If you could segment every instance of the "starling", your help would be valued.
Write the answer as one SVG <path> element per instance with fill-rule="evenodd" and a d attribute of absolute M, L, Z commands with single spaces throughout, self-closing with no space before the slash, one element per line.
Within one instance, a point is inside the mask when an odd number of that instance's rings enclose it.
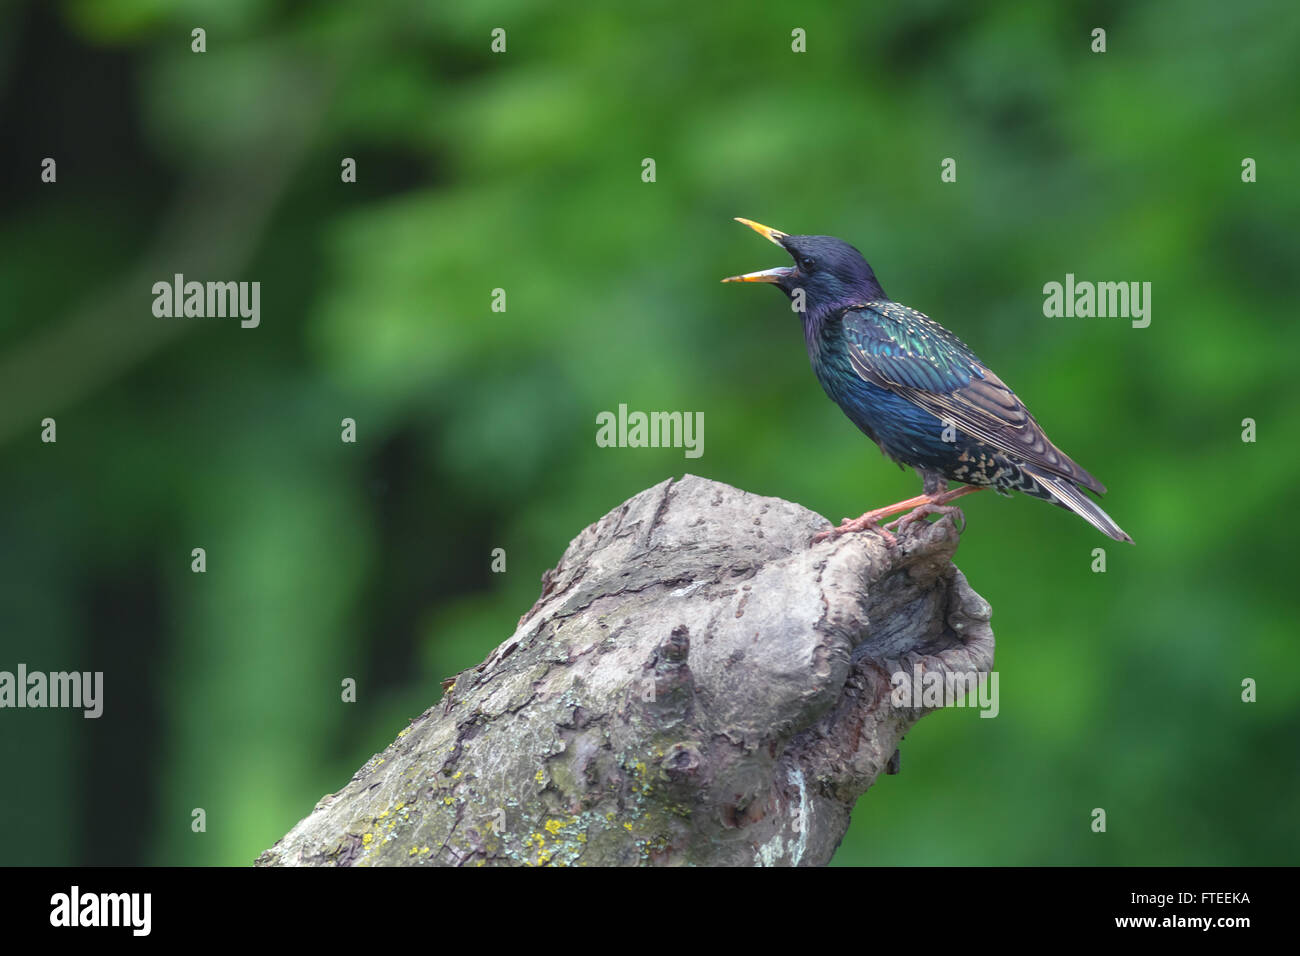
<path fill-rule="evenodd" d="M 866 529 L 878 531 L 892 544 L 894 533 L 932 514 L 961 514 L 950 501 L 986 487 L 1007 495 L 1016 490 L 1075 512 L 1112 539 L 1132 543 L 1132 539 L 1080 489 L 1104 493 L 1104 486 L 1052 444 L 1020 400 L 958 337 L 920 312 L 889 299 L 858 249 L 830 236 L 790 235 L 745 219 L 737 219 L 789 252 L 795 265 L 734 276 L 722 281 L 774 283 L 800 311 L 810 364 L 826 393 L 887 456 L 918 471 L 924 484 L 922 495 L 871 511 L 816 536 L 815 540 Z M 880 520 L 904 512 L 908 514 L 882 527 Z M 950 480 L 964 484 L 948 491 Z"/>

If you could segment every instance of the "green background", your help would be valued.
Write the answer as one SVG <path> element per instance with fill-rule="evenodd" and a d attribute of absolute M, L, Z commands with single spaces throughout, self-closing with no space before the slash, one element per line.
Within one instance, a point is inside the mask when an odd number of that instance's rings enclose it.
<path fill-rule="evenodd" d="M 1058 444 L 1111 487 L 1104 506 L 1138 543 L 1117 546 L 1073 515 L 1025 498 L 972 497 L 957 562 L 994 609 L 1001 715 L 952 710 L 926 718 L 903 743 L 903 769 L 862 798 L 837 864 L 1280 864 L 1297 862 L 1300 660 L 1295 623 L 1292 489 L 1300 418 L 1295 391 L 1299 15 L 1290 3 L 1033 4 L 609 4 L 72 0 L 0 6 L 0 669 L 104 670 L 106 714 L 96 722 L 69 711 L 0 711 L 0 863 L 249 863 L 441 694 L 438 681 L 476 663 L 511 631 L 572 535 L 642 488 L 686 471 L 801 503 L 835 520 L 919 492 L 919 479 L 890 465 L 820 392 L 787 304 L 770 288 L 720 285 L 721 276 L 785 263 L 785 255 L 730 219 L 742 215 L 790 232 L 837 234 L 862 249 L 891 295 L 952 327 L 1018 392 Z M 150 286 L 175 274 L 262 283 L 262 323 L 153 317 Z M 597 448 L 594 416 L 622 403 L 633 409 L 703 411 L 705 450 Z M 1043 284 L 1077 279 L 1152 282 L 1152 323 L 1043 317 Z M 342 678 L 358 680 L 358 703 L 339 703 Z M 189 572 L 191 548 L 207 549 L 207 574 Z M 43 417 L 57 418 L 58 444 L 40 443 Z M 357 159 L 358 183 L 340 183 L 342 157 Z M 56 185 L 38 180 L 43 157 L 58 160 Z M 343 417 L 358 421 L 357 444 L 338 440 Z M 492 28 L 507 29 L 507 52 L 490 52 Z M 1258 161 L 1258 183 L 1242 183 L 1242 158 Z M 506 549 L 507 573 L 490 572 L 491 549 Z M 207 30 L 207 53 L 190 52 L 193 27 Z M 190 832 L 193 807 L 207 810 L 207 833 Z M 1258 680 L 1258 703 L 1241 702 L 1243 679 Z M 957 159 L 957 182 L 939 181 L 944 157 Z M 1107 29 L 1107 53 L 1090 52 L 1096 26 Z M 791 52 L 793 28 L 807 30 L 807 53 Z M 507 312 L 490 311 L 492 289 L 507 290 Z M 1242 419 L 1257 420 L 1258 442 L 1242 442 Z M 1108 812 L 1106 834 L 1089 828 L 1096 807 Z M 641 181 L 643 158 L 656 160 L 657 182 Z"/>

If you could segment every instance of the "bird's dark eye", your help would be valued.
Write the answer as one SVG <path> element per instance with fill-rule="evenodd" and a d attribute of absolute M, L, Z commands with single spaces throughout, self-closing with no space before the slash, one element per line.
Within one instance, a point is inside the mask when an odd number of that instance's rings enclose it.
<path fill-rule="evenodd" d="M 811 257 L 800 257 L 798 263 L 800 270 L 805 273 L 810 273 L 815 269 L 817 264 L 815 259 Z"/>

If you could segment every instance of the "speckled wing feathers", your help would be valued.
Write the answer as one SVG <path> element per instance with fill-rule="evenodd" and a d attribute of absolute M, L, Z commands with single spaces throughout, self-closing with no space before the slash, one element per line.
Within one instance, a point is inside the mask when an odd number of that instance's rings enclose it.
<path fill-rule="evenodd" d="M 998 449 L 1019 462 L 1033 465 L 1103 494 L 1105 487 L 1051 443 L 1035 420 L 1007 385 L 986 367 L 959 338 L 923 314 L 893 301 L 867 302 L 844 311 L 843 329 L 849 348 L 849 361 L 859 377 L 880 387 L 886 388 L 975 438 Z"/>

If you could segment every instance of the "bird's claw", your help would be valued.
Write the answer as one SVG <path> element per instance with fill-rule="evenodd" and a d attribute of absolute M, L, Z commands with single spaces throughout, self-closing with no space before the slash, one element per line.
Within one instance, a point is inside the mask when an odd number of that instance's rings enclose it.
<path fill-rule="evenodd" d="M 962 511 L 958 506 L 929 503 L 921 505 L 887 525 L 886 528 L 893 528 L 898 534 L 902 534 L 910 525 L 917 523 L 925 524 L 925 519 L 931 515 L 955 515 L 954 523 L 959 534 L 965 531 L 966 520 Z"/>
<path fill-rule="evenodd" d="M 881 535 L 887 546 L 892 548 L 897 545 L 897 537 L 885 527 L 880 525 L 877 519 L 869 513 L 855 519 L 844 518 L 840 525 L 818 533 L 810 540 L 813 544 L 845 534 L 866 530 L 874 531 Z"/>

